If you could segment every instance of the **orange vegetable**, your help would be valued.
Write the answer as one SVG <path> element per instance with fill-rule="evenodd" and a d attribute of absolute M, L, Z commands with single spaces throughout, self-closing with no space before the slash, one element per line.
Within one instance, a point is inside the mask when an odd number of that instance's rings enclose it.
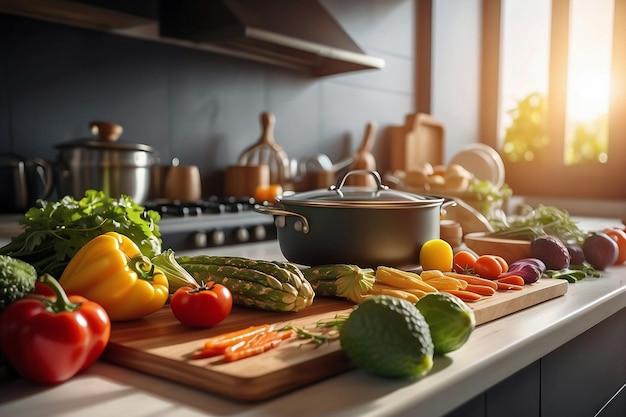
<path fill-rule="evenodd" d="M 476 260 L 474 267 L 474 273 L 479 276 L 484 278 L 493 279 L 497 278 L 503 271 L 502 265 L 496 257 L 492 255 L 480 255 Z"/>
<path fill-rule="evenodd" d="M 477 301 L 481 299 L 482 297 L 481 295 L 474 292 L 472 292 L 465 290 L 447 290 L 449 291 L 445 291 L 445 292 L 458 297 L 459 298 L 464 301 L 471 302 Z"/>
<path fill-rule="evenodd" d="M 468 251 L 460 251 L 454 254 L 453 261 L 453 270 L 458 273 L 465 273 L 472 272 L 477 258 L 475 255 Z"/>
<path fill-rule="evenodd" d="M 268 324 L 250 326 L 246 328 L 212 337 L 206 340 L 202 348 L 192 354 L 192 359 L 201 359 L 220 355 L 224 355 L 224 361 L 234 361 L 262 353 L 277 346 L 284 340 L 292 336 L 292 331 L 282 331 L 280 332 L 273 330 L 273 326 Z"/>
<path fill-rule="evenodd" d="M 292 336 L 292 331 L 277 332 L 275 331 L 270 331 L 263 334 L 257 334 L 252 338 L 227 347 L 224 353 L 224 360 L 230 362 L 257 355 L 265 352 L 276 347 L 284 340 Z"/>
<path fill-rule="evenodd" d="M 524 279 L 521 276 L 517 275 L 508 275 L 506 276 L 497 278 L 496 281 L 499 283 L 511 284 L 521 286 L 523 286 L 525 283 Z"/>
<path fill-rule="evenodd" d="M 482 285 L 488 286 L 496 290 L 498 286 L 497 283 L 491 280 L 473 275 L 456 273 L 452 272 L 445 272 L 444 275 L 459 279 L 465 281 L 469 284 Z"/>
<path fill-rule="evenodd" d="M 469 283 L 465 289 L 467 291 L 476 293 L 481 295 L 490 296 L 494 295 L 497 291 L 491 287 L 483 285 L 470 284 Z"/>
<path fill-rule="evenodd" d="M 497 291 L 517 290 L 523 290 L 523 286 L 513 284 L 509 284 L 504 282 L 494 281 L 496 282 L 498 287 Z"/>

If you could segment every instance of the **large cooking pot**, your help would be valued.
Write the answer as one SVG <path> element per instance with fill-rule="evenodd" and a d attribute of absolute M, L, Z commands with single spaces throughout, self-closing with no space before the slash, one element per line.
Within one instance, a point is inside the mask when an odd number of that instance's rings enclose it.
<path fill-rule="evenodd" d="M 46 199 L 51 193 L 53 189 L 53 171 L 51 165 L 41 158 L 35 158 L 31 160 L 27 160 L 19 155 L 11 154 L 0 154 L 0 211 L 7 213 L 16 213 L 25 211 L 35 204 L 37 199 Z"/>
<path fill-rule="evenodd" d="M 255 211 L 274 216 L 280 248 L 286 259 L 295 263 L 309 266 L 339 263 L 349 263 L 365 267 L 390 266 L 399 267 L 419 264 L 419 252 L 423 243 L 440 237 L 440 211 L 444 205 L 453 204 L 454 200 L 431 196 L 422 196 L 390 189 L 382 183 L 377 171 L 355 170 L 347 173 L 338 179 L 337 184 L 325 189 L 285 195 L 277 198 L 281 206 L 257 206 Z M 372 175 L 377 187 L 344 186 L 346 179 L 351 175 Z"/>
<path fill-rule="evenodd" d="M 77 198 L 82 197 L 87 189 L 101 190 L 107 195 L 114 198 L 119 198 L 122 194 L 130 196 L 137 204 L 143 204 L 147 199 L 149 194 L 151 166 L 157 161 L 154 149 L 149 145 L 117 142 L 122 132 L 122 127 L 114 123 L 102 122 L 91 122 L 90 127 L 94 138 L 86 139 L 81 139 L 60 144 L 55 147 L 59 150 L 58 160 L 59 174 L 58 188 L 61 195 L 71 195 Z"/>

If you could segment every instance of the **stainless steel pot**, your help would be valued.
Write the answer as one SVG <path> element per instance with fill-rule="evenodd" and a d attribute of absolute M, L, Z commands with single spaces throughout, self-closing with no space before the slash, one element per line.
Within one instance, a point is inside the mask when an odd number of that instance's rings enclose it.
<path fill-rule="evenodd" d="M 423 242 L 440 237 L 440 219 L 441 209 L 444 205 L 453 204 L 454 200 L 430 196 L 422 196 L 390 189 L 381 182 L 380 175 L 375 171 L 356 170 L 348 172 L 338 180 L 337 184 L 325 189 L 287 195 L 278 198 L 281 207 L 265 206 L 256 207 L 257 212 L 274 216 L 280 248 L 285 258 L 292 262 L 308 266 L 339 263 L 351 263 L 363 267 L 390 266 L 399 267 L 419 264 L 419 253 Z M 377 187 L 344 186 L 346 179 L 351 175 L 372 175 Z"/>
<path fill-rule="evenodd" d="M 71 195 L 77 198 L 82 197 L 87 189 L 103 190 L 107 195 L 118 199 L 122 194 L 130 196 L 137 204 L 142 204 L 147 200 L 149 193 L 151 168 L 156 162 L 155 150 L 150 146 L 142 144 L 123 143 L 117 141 L 122 132 L 122 127 L 113 123 L 103 122 L 91 122 L 90 126 L 95 138 L 77 140 L 57 145 L 59 152 L 58 156 L 59 178 L 58 184 L 60 195 Z"/>
<path fill-rule="evenodd" d="M 13 213 L 24 212 L 34 205 L 37 199 L 46 199 L 51 193 L 53 189 L 53 171 L 51 165 L 41 158 L 35 158 L 31 160 L 27 160 L 17 155 L 11 154 L 0 154 L 0 211 L 7 213 Z"/>

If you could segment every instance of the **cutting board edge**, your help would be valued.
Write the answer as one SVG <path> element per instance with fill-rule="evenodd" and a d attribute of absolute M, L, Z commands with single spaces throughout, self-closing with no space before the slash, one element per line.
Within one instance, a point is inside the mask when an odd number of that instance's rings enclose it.
<path fill-rule="evenodd" d="M 355 368 L 341 349 L 336 349 L 325 355 L 321 355 L 299 363 L 296 375 L 307 375 L 307 377 L 293 377 L 294 373 L 293 369 L 283 368 L 273 372 L 266 373 L 261 376 L 241 377 L 226 372 L 220 373 L 207 373 L 206 368 L 197 366 L 184 362 L 176 362 L 177 367 L 172 367 L 172 360 L 167 357 L 146 352 L 139 352 L 135 349 L 113 343 L 108 346 L 101 358 L 110 363 L 194 388 L 210 394 L 234 401 L 251 403 L 267 400 L 334 376 Z M 310 373 L 302 372 L 304 367 L 315 370 L 316 376 L 312 378 Z M 139 358 L 148 361 L 139 366 L 135 360 Z M 284 378 L 287 374 L 290 378 Z M 284 381 L 290 382 L 285 385 Z"/>

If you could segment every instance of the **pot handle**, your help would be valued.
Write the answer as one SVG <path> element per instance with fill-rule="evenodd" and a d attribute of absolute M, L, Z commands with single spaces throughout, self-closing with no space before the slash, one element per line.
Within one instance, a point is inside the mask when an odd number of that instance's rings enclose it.
<path fill-rule="evenodd" d="M 334 191 L 340 192 L 345 183 L 347 179 L 350 175 L 369 175 L 373 176 L 376 183 L 377 191 L 386 190 L 390 187 L 383 184 L 380 174 L 376 171 L 374 171 L 363 169 L 359 169 L 357 170 L 352 170 L 347 172 L 342 176 L 338 180 L 336 184 L 329 187 L 329 190 Z"/>
<path fill-rule="evenodd" d="M 35 166 L 35 171 L 39 180 L 43 186 L 43 190 L 38 198 L 44 200 L 48 198 L 51 194 L 53 190 L 54 181 L 52 166 L 44 160 L 40 158 L 35 158 L 33 162 Z"/>
<path fill-rule="evenodd" d="M 268 215 L 280 216 L 275 218 L 275 222 L 278 227 L 285 227 L 284 220 L 284 216 L 293 216 L 298 218 L 301 222 L 296 222 L 295 229 L 305 234 L 309 234 L 310 228 L 306 217 L 298 213 L 293 212 L 276 207 L 268 206 L 255 205 L 254 210 L 258 213 Z M 282 225 L 281 223 L 279 219 L 283 220 Z"/>

